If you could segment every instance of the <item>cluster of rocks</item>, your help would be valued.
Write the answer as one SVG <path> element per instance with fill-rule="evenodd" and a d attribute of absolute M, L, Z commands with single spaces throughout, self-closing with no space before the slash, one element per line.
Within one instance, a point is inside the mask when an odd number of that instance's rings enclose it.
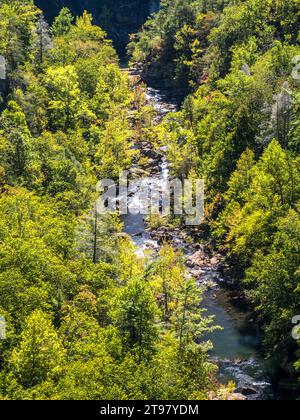
<path fill-rule="evenodd" d="M 188 257 L 187 259 L 187 263 L 188 267 L 195 269 L 196 269 L 200 268 L 204 266 L 211 265 L 217 266 L 219 262 L 217 258 L 216 257 L 210 258 L 207 254 L 203 249 L 200 249 L 193 254 Z"/>
<path fill-rule="evenodd" d="M 187 257 L 187 266 L 189 269 L 192 276 L 197 279 L 200 284 L 205 285 L 208 289 L 213 289 L 217 287 L 219 282 L 222 280 L 220 274 L 221 261 L 221 257 L 218 255 L 209 256 L 202 245 L 200 249 Z"/>
<path fill-rule="evenodd" d="M 187 255 L 186 260 L 186 264 L 189 274 L 197 280 L 200 284 L 205 286 L 209 289 L 213 289 L 217 288 L 218 284 L 222 279 L 220 275 L 220 268 L 222 267 L 221 256 L 216 254 L 211 256 L 207 253 L 204 245 L 191 242 L 188 234 L 185 230 L 178 228 L 169 228 L 164 226 L 154 230 L 149 228 L 147 230 L 150 235 L 152 240 L 156 241 L 160 246 L 167 242 L 172 244 L 175 248 L 184 250 Z M 190 254 L 189 253 L 191 249 L 195 251 L 194 253 Z"/>
<path fill-rule="evenodd" d="M 149 232 L 152 239 L 156 240 L 159 245 L 163 245 L 166 242 L 170 243 L 171 241 L 173 244 L 173 235 L 166 227 L 162 227 L 155 230 L 153 230 L 149 228 L 147 229 Z"/>
<path fill-rule="evenodd" d="M 154 149 L 152 145 L 145 141 L 143 142 L 142 142 L 139 148 L 141 155 L 141 156 L 147 161 L 142 164 L 142 169 L 148 173 L 148 176 L 154 176 L 158 175 L 161 171 L 161 165 L 163 158 L 163 156 L 161 152 Z"/>
<path fill-rule="evenodd" d="M 131 169 L 130 167 L 129 174 L 131 175 L 131 179 L 132 178 L 149 177 L 151 175 L 150 172 L 147 171 L 143 169 L 136 167 L 132 167 Z"/>
<path fill-rule="evenodd" d="M 136 165 L 129 169 L 129 173 L 131 174 L 133 178 L 140 177 L 149 177 L 158 175 L 161 171 L 161 164 L 163 156 L 160 152 L 153 149 L 151 145 L 147 142 L 143 142 L 138 149 L 140 150 L 141 154 L 145 161 L 141 166 L 140 162 L 136 162 Z"/>
<path fill-rule="evenodd" d="M 262 394 L 267 395 L 272 386 L 270 379 L 266 373 L 264 368 L 261 362 L 252 358 L 248 359 L 237 359 L 233 361 L 228 359 L 221 360 L 216 358 L 212 360 L 215 364 L 219 366 L 220 370 L 225 373 L 225 377 L 232 376 L 236 384 L 235 394 L 241 395 L 248 400 L 257 400 L 261 399 Z"/>

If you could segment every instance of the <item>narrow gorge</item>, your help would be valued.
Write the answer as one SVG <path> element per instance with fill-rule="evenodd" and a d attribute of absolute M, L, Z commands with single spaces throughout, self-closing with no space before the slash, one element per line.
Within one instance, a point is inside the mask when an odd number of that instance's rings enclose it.
<path fill-rule="evenodd" d="M 114 0 L 116 1 L 107 0 L 36 0 L 35 3 L 44 12 L 45 16 L 49 23 L 53 22 L 54 18 L 58 15 L 62 7 L 68 7 L 75 16 L 80 16 L 86 10 L 93 14 L 94 23 L 100 26 L 107 31 L 109 38 L 112 39 L 115 47 L 123 57 L 126 53 L 126 47 L 129 41 L 129 35 L 137 32 L 145 22 L 150 15 L 158 11 L 159 7 L 159 0 Z"/>

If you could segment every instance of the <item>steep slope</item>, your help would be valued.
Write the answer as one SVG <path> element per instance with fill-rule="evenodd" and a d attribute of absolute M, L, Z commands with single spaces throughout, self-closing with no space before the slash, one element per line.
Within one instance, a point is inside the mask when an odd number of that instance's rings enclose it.
<path fill-rule="evenodd" d="M 74 15 L 80 15 L 85 9 L 93 14 L 95 23 L 101 25 L 109 34 L 110 38 L 112 38 L 116 47 L 120 52 L 124 52 L 128 39 L 128 35 L 137 31 L 142 25 L 150 14 L 158 10 L 159 4 L 159 0 L 116 0 L 114 1 L 108 0 L 35 0 L 36 5 L 44 11 L 46 17 L 50 22 L 57 15 L 62 7 L 67 6 L 72 11 Z"/>

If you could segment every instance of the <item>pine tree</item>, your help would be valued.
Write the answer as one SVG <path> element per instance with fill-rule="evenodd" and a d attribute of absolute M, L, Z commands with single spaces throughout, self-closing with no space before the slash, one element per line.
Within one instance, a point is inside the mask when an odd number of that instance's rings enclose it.
<path fill-rule="evenodd" d="M 80 219 L 76 231 L 76 247 L 78 251 L 87 255 L 94 264 L 98 263 L 100 261 L 104 261 L 111 262 L 115 260 L 118 255 L 118 234 L 120 230 L 120 224 L 115 216 L 111 214 L 100 214 L 96 205 L 91 211 Z"/>
<path fill-rule="evenodd" d="M 139 362 L 147 360 L 154 351 L 158 332 L 155 323 L 157 308 L 151 289 L 145 280 L 137 279 L 131 279 L 120 293 L 116 304 L 116 308 L 113 314 L 113 317 L 121 335 L 124 352 L 128 351 L 137 354 Z"/>
<path fill-rule="evenodd" d="M 51 31 L 52 35 L 56 37 L 63 36 L 69 33 L 71 29 L 74 18 L 69 9 L 65 7 L 63 7 L 60 12 L 58 16 L 55 19 L 51 28 Z"/>
<path fill-rule="evenodd" d="M 50 36 L 50 29 L 48 24 L 45 20 L 43 16 L 44 15 L 40 15 L 37 23 L 36 34 L 37 39 L 36 42 L 36 49 L 37 51 L 36 56 L 36 60 L 39 65 L 43 65 L 44 61 L 45 55 L 47 52 L 52 46 L 52 40 Z"/>
<path fill-rule="evenodd" d="M 178 342 L 178 350 L 179 358 L 181 358 L 202 339 L 204 334 L 212 330 L 211 325 L 213 321 L 213 318 L 204 316 L 205 311 L 201 309 L 201 306 L 203 291 L 196 283 L 194 279 L 186 279 L 182 286 L 177 293 L 178 305 L 172 317 L 172 322 Z"/>

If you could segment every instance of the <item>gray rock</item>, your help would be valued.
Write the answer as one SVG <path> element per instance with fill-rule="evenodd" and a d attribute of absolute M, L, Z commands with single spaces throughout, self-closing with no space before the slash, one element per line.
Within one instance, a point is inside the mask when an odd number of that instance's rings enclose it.
<path fill-rule="evenodd" d="M 155 160 L 160 160 L 162 156 L 161 153 L 158 152 L 150 148 L 146 149 L 143 149 L 142 152 L 145 156 Z"/>
<path fill-rule="evenodd" d="M 200 267 L 203 265 L 204 261 L 204 254 L 202 250 L 199 250 L 192 255 L 187 258 L 187 265 L 191 267 Z"/>

